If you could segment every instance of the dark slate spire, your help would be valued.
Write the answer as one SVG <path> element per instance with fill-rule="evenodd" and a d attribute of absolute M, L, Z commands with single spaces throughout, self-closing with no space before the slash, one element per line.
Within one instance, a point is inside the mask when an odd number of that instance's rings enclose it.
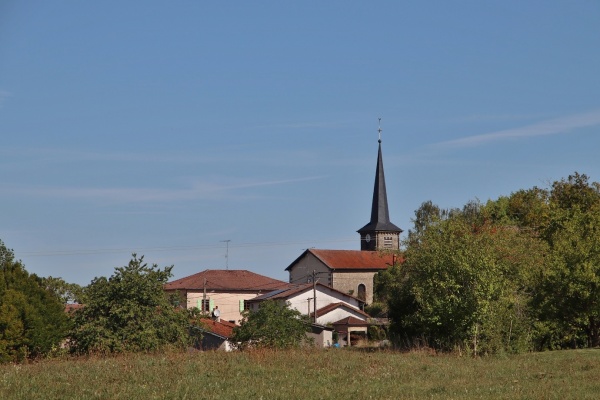
<path fill-rule="evenodd" d="M 389 215 L 386 188 L 383 163 L 382 159 L 381 140 L 381 128 L 379 128 L 379 141 L 378 156 L 372 203 L 371 218 L 370 222 L 357 232 L 361 233 L 382 231 L 397 232 L 399 233 L 403 231 L 394 224 L 390 222 Z"/>

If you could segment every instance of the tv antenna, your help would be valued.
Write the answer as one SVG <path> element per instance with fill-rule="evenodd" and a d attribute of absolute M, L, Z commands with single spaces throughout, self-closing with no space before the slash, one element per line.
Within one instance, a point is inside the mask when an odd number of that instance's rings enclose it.
<path fill-rule="evenodd" d="M 226 261 L 226 270 L 228 270 L 228 254 L 229 242 L 232 240 L 223 240 L 220 242 L 225 242 L 226 244 L 226 253 L 225 257 Z"/>

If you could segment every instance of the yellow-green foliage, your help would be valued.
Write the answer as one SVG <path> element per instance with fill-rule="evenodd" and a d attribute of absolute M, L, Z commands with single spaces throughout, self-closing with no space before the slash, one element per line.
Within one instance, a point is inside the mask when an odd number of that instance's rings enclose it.
<path fill-rule="evenodd" d="M 437 355 L 425 352 L 400 353 L 394 352 L 366 352 L 343 349 L 319 351 L 263 351 L 226 353 L 218 352 L 175 353 L 156 355 L 140 354 L 114 357 L 47 361 L 26 365 L 0 365 L 0 391 L 3 399 L 251 399 L 410 399 L 414 398 L 441 399 L 505 399 L 514 398 L 545 399 L 596 399 L 600 390 L 600 382 L 597 378 L 600 367 L 600 350 L 557 351 L 506 357 L 471 358 L 452 355 Z"/>
<path fill-rule="evenodd" d="M 72 350 L 77 354 L 96 353 L 112 353 L 146 351 L 154 351 L 168 347 L 184 348 L 190 340 L 188 332 L 188 312 L 180 312 L 173 307 L 162 288 L 171 275 L 172 266 L 161 269 L 156 265 L 148 266 L 143 260 L 143 256 L 138 257 L 134 254 L 128 266 L 115 268 L 115 273 L 108 279 L 103 277 L 94 279 L 86 290 L 86 305 L 75 313 L 74 326 L 70 336 Z"/>
<path fill-rule="evenodd" d="M 15 260 L 13 252 L 0 240 L 0 363 L 4 362 L 23 361 L 28 358 L 34 358 L 46 355 L 64 339 L 68 326 L 68 321 L 63 309 L 64 307 L 57 296 L 45 287 L 42 279 L 33 274 L 29 274 L 21 262 Z"/>
<path fill-rule="evenodd" d="M 261 303 L 258 311 L 248 311 L 244 312 L 241 326 L 235 326 L 231 340 L 239 349 L 258 348 L 284 349 L 286 348 L 299 347 L 307 338 L 306 333 L 310 328 L 310 326 L 300 312 L 290 308 L 288 304 L 280 304 L 271 300 L 267 300 Z"/>
<path fill-rule="evenodd" d="M 576 173 L 565 179 L 554 182 L 549 190 L 534 188 L 520 191 L 483 205 L 477 201 L 468 203 L 461 209 L 443 210 L 431 202 L 425 202 L 415 213 L 414 228 L 409 231 L 403 254 L 404 262 L 377 274 L 374 283 L 376 301 L 387 303 L 391 336 L 398 344 L 406 346 L 424 345 L 451 351 L 458 348 L 475 353 L 510 353 L 541 349 L 600 347 L 600 183 L 589 181 L 586 175 Z"/>

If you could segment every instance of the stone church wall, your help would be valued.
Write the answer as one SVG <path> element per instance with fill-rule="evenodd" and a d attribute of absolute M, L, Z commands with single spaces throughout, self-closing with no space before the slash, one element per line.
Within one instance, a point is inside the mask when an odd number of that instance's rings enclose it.
<path fill-rule="evenodd" d="M 375 272 L 333 272 L 333 282 L 332 287 L 342 292 L 350 294 L 356 297 L 358 296 L 358 286 L 361 284 L 365 285 L 366 293 L 365 300 L 367 304 L 371 304 L 373 301 L 373 281 Z"/>

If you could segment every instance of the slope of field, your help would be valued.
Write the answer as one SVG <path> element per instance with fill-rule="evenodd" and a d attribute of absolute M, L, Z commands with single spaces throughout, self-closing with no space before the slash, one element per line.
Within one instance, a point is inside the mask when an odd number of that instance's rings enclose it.
<path fill-rule="evenodd" d="M 50 360 L 27 365 L 0 365 L 0 398 L 5 399 L 259 399 L 402 399 L 406 398 L 463 399 L 518 398 L 541 399 L 597 399 L 600 392 L 600 350 L 559 351 L 506 357 L 494 357 L 477 359 L 447 355 L 433 355 L 425 353 L 366 352 L 330 349 L 325 351 L 296 351 L 237 353 L 199 353 L 148 355 L 132 355 L 109 358 L 86 358 L 63 360 Z"/>

